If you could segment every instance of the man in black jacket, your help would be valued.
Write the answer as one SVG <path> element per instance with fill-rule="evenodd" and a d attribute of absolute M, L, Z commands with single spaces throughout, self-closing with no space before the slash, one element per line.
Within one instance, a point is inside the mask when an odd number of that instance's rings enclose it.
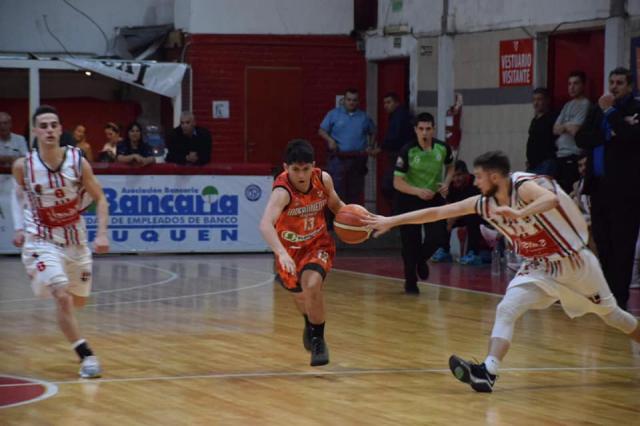
<path fill-rule="evenodd" d="M 550 110 L 550 98 L 548 90 L 540 87 L 533 90 L 532 102 L 534 110 L 534 116 L 529 127 L 529 135 L 526 147 L 527 171 L 538 174 L 553 176 L 556 171 L 556 137 L 553 133 L 553 128 L 558 115 Z"/>
<path fill-rule="evenodd" d="M 604 94 L 590 111 L 584 125 L 577 133 L 576 140 L 578 146 L 588 151 L 589 157 L 589 165 L 585 182 L 585 192 L 591 195 L 592 230 L 605 276 L 619 304 L 623 309 L 627 308 L 634 256 L 635 245 L 640 225 L 640 102 L 632 97 L 632 76 L 630 70 L 623 68 L 615 68 L 609 75 L 609 93 Z"/>
<path fill-rule="evenodd" d="M 182 112 L 180 120 L 181 124 L 171 131 L 168 140 L 168 150 L 166 162 L 184 165 L 201 165 L 208 164 L 211 159 L 212 141 L 210 132 L 206 129 L 202 127 L 196 126 L 194 115 L 189 112 Z"/>

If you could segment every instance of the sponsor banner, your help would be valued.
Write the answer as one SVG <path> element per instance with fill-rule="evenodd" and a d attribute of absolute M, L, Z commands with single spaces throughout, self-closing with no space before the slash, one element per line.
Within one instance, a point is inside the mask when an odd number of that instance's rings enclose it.
<path fill-rule="evenodd" d="M 270 250 L 257 228 L 270 193 L 273 180 L 272 176 L 222 176 L 98 175 L 109 204 L 108 236 L 111 242 L 111 252 L 117 253 L 136 252 L 261 252 Z M 8 206 L 10 194 L 8 190 L 6 196 L 2 196 L 2 209 L 7 203 L 7 210 L 4 214 L 9 220 L 6 226 L 8 231 L 2 240 L 2 250 L 11 249 L 12 226 Z M 97 219 L 94 206 L 90 206 L 85 216 L 90 241 L 96 237 Z"/>
<path fill-rule="evenodd" d="M 500 41 L 499 71 L 500 79 L 500 87 L 523 86 L 530 86 L 533 82 L 533 39 L 520 39 L 518 40 L 504 40 Z"/>
<path fill-rule="evenodd" d="M 72 58 L 67 58 L 65 61 L 80 68 L 98 73 L 145 89 L 165 96 L 172 97 L 177 96 L 181 89 L 181 82 L 187 67 L 185 64 L 171 63 L 161 63 L 144 61 L 140 62 L 130 61 L 108 60 L 91 60 Z"/>

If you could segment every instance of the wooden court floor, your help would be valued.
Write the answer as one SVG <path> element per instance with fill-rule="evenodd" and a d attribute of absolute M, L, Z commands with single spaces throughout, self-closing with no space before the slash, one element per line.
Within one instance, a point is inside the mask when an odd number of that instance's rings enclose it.
<path fill-rule="evenodd" d="M 518 324 L 512 348 L 505 362 L 493 394 L 478 394 L 452 377 L 446 365 L 450 353 L 483 359 L 499 295 L 421 283 L 421 296 L 404 296 L 399 280 L 335 269 L 328 277 L 326 288 L 327 318 L 326 334 L 332 361 L 327 367 L 311 368 L 301 342 L 302 321 L 287 293 L 272 282 L 272 258 L 268 255 L 183 255 L 179 256 L 110 256 L 97 258 L 94 267 L 94 292 L 89 304 L 79 315 L 83 333 L 103 362 L 104 374 L 100 380 L 78 380 L 76 358 L 57 328 L 51 301 L 34 300 L 21 265 L 17 257 L 0 257 L 0 376 L 15 376 L 49 382 L 52 395 L 46 399 L 0 409 L 1 425 L 425 425 L 507 425 L 640 424 L 640 356 L 634 356 L 627 338 L 601 324 L 595 316 L 570 321 L 556 305 L 545 311 L 528 313 Z"/>

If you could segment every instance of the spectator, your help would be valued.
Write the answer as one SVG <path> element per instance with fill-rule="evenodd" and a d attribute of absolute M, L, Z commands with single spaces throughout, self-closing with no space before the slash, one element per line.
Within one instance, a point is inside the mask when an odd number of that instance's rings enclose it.
<path fill-rule="evenodd" d="M 444 198 L 447 194 L 454 170 L 451 148 L 445 143 L 434 138 L 435 126 L 433 116 L 427 112 L 417 115 L 414 129 L 417 139 L 402 148 L 396 162 L 394 177 L 394 187 L 396 191 L 395 209 L 397 214 L 445 204 Z M 447 225 L 445 219 L 428 224 L 414 225 L 404 225 L 400 227 L 405 280 L 405 293 L 418 295 L 417 278 L 428 279 L 429 271 L 426 261 L 433 255 L 437 248 L 447 245 Z M 423 226 L 425 233 L 424 241 L 422 233 Z"/>
<path fill-rule="evenodd" d="M 582 214 L 589 228 L 589 240 L 587 245 L 592 252 L 597 255 L 597 248 L 593 239 L 593 234 L 591 226 L 591 203 L 590 196 L 585 193 L 585 187 L 584 187 L 587 170 L 587 165 L 588 159 L 586 155 L 582 155 L 578 161 L 578 169 L 580 178 L 574 185 L 572 193 L 570 195 Z"/>
<path fill-rule="evenodd" d="M 125 163 L 134 166 L 143 166 L 155 163 L 155 158 L 151 147 L 143 141 L 142 127 L 136 122 L 135 122 L 129 126 L 127 133 L 127 137 L 117 145 L 116 162 Z"/>
<path fill-rule="evenodd" d="M 28 148 L 27 143 L 24 137 L 11 132 L 12 126 L 12 118 L 7 112 L 0 112 L 0 166 L 10 166 L 17 158 L 25 156 Z"/>
<path fill-rule="evenodd" d="M 104 145 L 98 156 L 98 162 L 116 162 L 117 147 L 118 143 L 123 139 L 120 136 L 120 129 L 115 123 L 111 122 L 105 125 L 104 131 L 107 141 Z"/>
<path fill-rule="evenodd" d="M 450 254 L 450 234 L 455 228 L 462 227 L 466 228 L 467 238 L 467 247 L 466 254 L 463 254 L 461 249 L 460 264 L 479 265 L 483 263 L 483 259 L 480 255 L 483 244 L 483 238 L 480 229 L 482 219 L 476 215 L 469 215 L 461 217 L 451 218 L 447 220 L 447 230 L 449 234 L 444 247 L 438 249 L 430 260 L 437 262 L 449 262 L 453 259 Z M 449 191 L 446 197 L 447 203 L 454 203 L 463 200 L 472 196 L 480 194 L 479 190 L 474 186 L 474 176 L 468 172 L 468 168 L 465 162 L 461 160 L 456 160 L 454 167 L 454 171 Z"/>
<path fill-rule="evenodd" d="M 363 111 L 358 109 L 359 99 L 358 91 L 354 89 L 347 89 L 344 96 L 343 105 L 329 111 L 320 125 L 319 134 L 327 142 L 329 151 L 329 158 L 327 166 L 327 170 L 332 177 L 337 194 L 346 204 L 357 203 L 362 203 L 364 194 L 364 178 L 367 172 L 367 154 L 374 154 L 378 152 L 374 145 L 374 138 L 375 126 L 369 116 Z"/>
<path fill-rule="evenodd" d="M 609 285 L 621 308 L 626 309 L 627 305 L 636 243 L 640 226 L 640 166 L 640 101 L 634 99 L 632 93 L 632 74 L 628 69 L 620 67 L 613 70 L 609 75 L 609 92 L 601 96 L 598 102 L 598 106 L 591 109 L 584 126 L 578 133 L 576 139 L 580 147 L 588 150 L 589 164 L 585 181 L 585 191 L 591 195 L 591 217 L 593 234 L 604 273 Z"/>
<path fill-rule="evenodd" d="M 182 112 L 180 120 L 180 125 L 171 131 L 168 140 L 168 150 L 166 162 L 184 165 L 202 165 L 207 164 L 211 161 L 212 139 L 210 132 L 206 129 L 202 127 L 196 126 L 196 121 L 194 115 L 190 112 Z"/>
<path fill-rule="evenodd" d="M 568 195 L 571 192 L 574 182 L 579 179 L 577 160 L 581 153 L 580 148 L 576 145 L 575 136 L 581 126 L 584 122 L 591 103 L 584 95 L 584 88 L 586 80 L 586 76 L 584 72 L 580 71 L 574 71 L 569 75 L 568 84 L 568 92 L 571 100 L 564 105 L 553 127 L 553 133 L 558 136 L 556 141 L 557 149 L 557 161 L 556 180 Z"/>
<path fill-rule="evenodd" d="M 395 166 L 394 164 L 400 150 L 404 145 L 410 142 L 414 139 L 415 135 L 412 124 L 412 118 L 410 112 L 405 106 L 400 104 L 398 94 L 391 92 L 383 96 L 383 106 L 388 115 L 388 127 L 381 147 L 384 154 L 384 169 L 381 188 L 383 196 L 391 203 L 393 199 L 394 190 L 393 185 L 393 174 Z"/>
<path fill-rule="evenodd" d="M 532 100 L 534 112 L 534 117 L 531 121 L 528 132 L 529 136 L 527 142 L 526 150 L 527 164 L 527 171 L 538 174 L 551 176 L 555 176 L 556 154 L 556 138 L 553 132 L 554 123 L 556 122 L 557 115 L 550 111 L 550 97 L 547 88 L 536 88 L 533 92 Z"/>
<path fill-rule="evenodd" d="M 85 158 L 91 163 L 93 162 L 93 155 L 91 146 L 86 138 L 86 129 L 84 125 L 79 124 L 74 128 L 73 133 L 73 137 L 76 141 L 76 145 L 82 152 Z"/>

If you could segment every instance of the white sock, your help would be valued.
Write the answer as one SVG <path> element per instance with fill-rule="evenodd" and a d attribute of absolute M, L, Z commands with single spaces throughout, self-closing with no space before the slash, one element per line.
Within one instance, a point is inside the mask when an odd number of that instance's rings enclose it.
<path fill-rule="evenodd" d="M 485 359 L 484 363 L 488 372 L 493 375 L 497 375 L 500 363 L 500 360 L 493 356 L 490 355 Z"/>
<path fill-rule="evenodd" d="M 79 339 L 79 340 L 73 343 L 72 346 L 73 349 L 77 348 L 77 347 L 83 343 L 87 342 L 86 341 L 85 339 Z"/>

